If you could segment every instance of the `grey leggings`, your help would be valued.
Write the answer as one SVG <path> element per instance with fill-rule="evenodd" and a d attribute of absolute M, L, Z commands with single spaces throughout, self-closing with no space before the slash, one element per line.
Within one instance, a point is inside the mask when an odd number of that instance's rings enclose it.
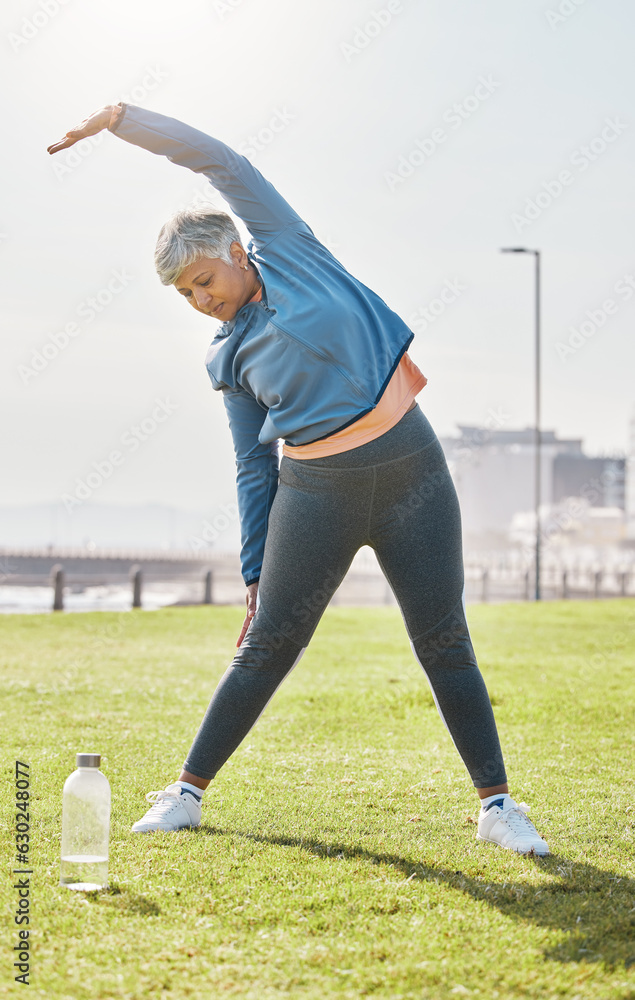
<path fill-rule="evenodd" d="M 274 692 L 302 656 L 327 605 L 361 546 L 371 546 L 398 601 L 414 654 L 426 673 L 438 710 L 477 789 L 505 783 L 505 769 L 490 701 L 474 653 L 464 613 L 461 520 L 457 496 L 439 441 L 423 412 L 415 405 L 389 432 L 355 449 L 314 460 L 281 459 L 278 489 L 271 509 L 259 590 L 259 605 L 244 640 L 214 693 L 183 768 L 202 779 L 212 779 L 251 729 Z"/>

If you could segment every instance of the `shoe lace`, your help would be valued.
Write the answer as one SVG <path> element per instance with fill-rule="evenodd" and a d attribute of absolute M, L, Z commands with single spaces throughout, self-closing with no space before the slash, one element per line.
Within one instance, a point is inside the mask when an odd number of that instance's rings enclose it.
<path fill-rule="evenodd" d="M 179 795 L 175 791 L 162 790 L 152 791 L 146 794 L 146 800 L 154 803 L 149 812 L 155 816 L 162 816 L 172 808 L 179 800 Z"/>
<path fill-rule="evenodd" d="M 522 834 L 531 833 L 532 835 L 539 836 L 538 832 L 533 824 L 527 815 L 530 808 L 526 803 L 522 802 L 505 810 L 502 817 L 516 834 Z"/>

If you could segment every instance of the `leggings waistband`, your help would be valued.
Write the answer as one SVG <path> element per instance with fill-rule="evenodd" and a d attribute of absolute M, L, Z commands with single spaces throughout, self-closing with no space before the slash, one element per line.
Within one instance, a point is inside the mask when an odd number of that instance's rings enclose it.
<path fill-rule="evenodd" d="M 285 456 L 282 461 L 309 468 L 356 469 L 385 463 L 417 453 L 437 441 L 436 433 L 417 403 L 414 408 L 406 412 L 399 422 L 382 435 L 358 447 L 333 455 L 312 459 L 295 459 Z"/>

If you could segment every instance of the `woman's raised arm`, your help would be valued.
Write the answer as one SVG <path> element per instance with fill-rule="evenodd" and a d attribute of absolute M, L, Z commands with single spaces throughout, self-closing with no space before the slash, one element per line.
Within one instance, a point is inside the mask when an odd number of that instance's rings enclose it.
<path fill-rule="evenodd" d="M 54 153 L 106 128 L 126 141 L 168 158 L 173 162 L 205 175 L 228 203 L 232 211 L 244 222 L 256 243 L 263 245 L 288 227 L 310 231 L 308 227 L 274 187 L 246 157 L 238 153 L 222 142 L 176 119 L 124 103 L 119 107 L 111 105 L 98 110 L 69 132 L 64 139 L 48 148 L 49 153 Z"/>

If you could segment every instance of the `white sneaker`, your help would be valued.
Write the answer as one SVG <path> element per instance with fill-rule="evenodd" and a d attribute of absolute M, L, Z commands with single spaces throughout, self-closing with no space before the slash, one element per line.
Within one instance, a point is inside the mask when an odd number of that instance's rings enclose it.
<path fill-rule="evenodd" d="M 201 803 L 189 791 L 182 789 L 179 784 L 174 783 L 167 786 L 165 790 L 153 791 L 146 794 L 146 799 L 154 804 L 143 817 L 132 826 L 132 832 L 176 831 L 183 828 L 199 826 L 201 819 Z"/>
<path fill-rule="evenodd" d="M 533 853 L 540 856 L 549 855 L 548 844 L 540 836 L 532 823 L 526 815 L 530 808 L 524 803 L 517 804 L 509 794 L 503 794 L 492 803 L 485 810 L 481 809 L 478 822 L 477 840 L 493 843 L 522 854 Z"/>

